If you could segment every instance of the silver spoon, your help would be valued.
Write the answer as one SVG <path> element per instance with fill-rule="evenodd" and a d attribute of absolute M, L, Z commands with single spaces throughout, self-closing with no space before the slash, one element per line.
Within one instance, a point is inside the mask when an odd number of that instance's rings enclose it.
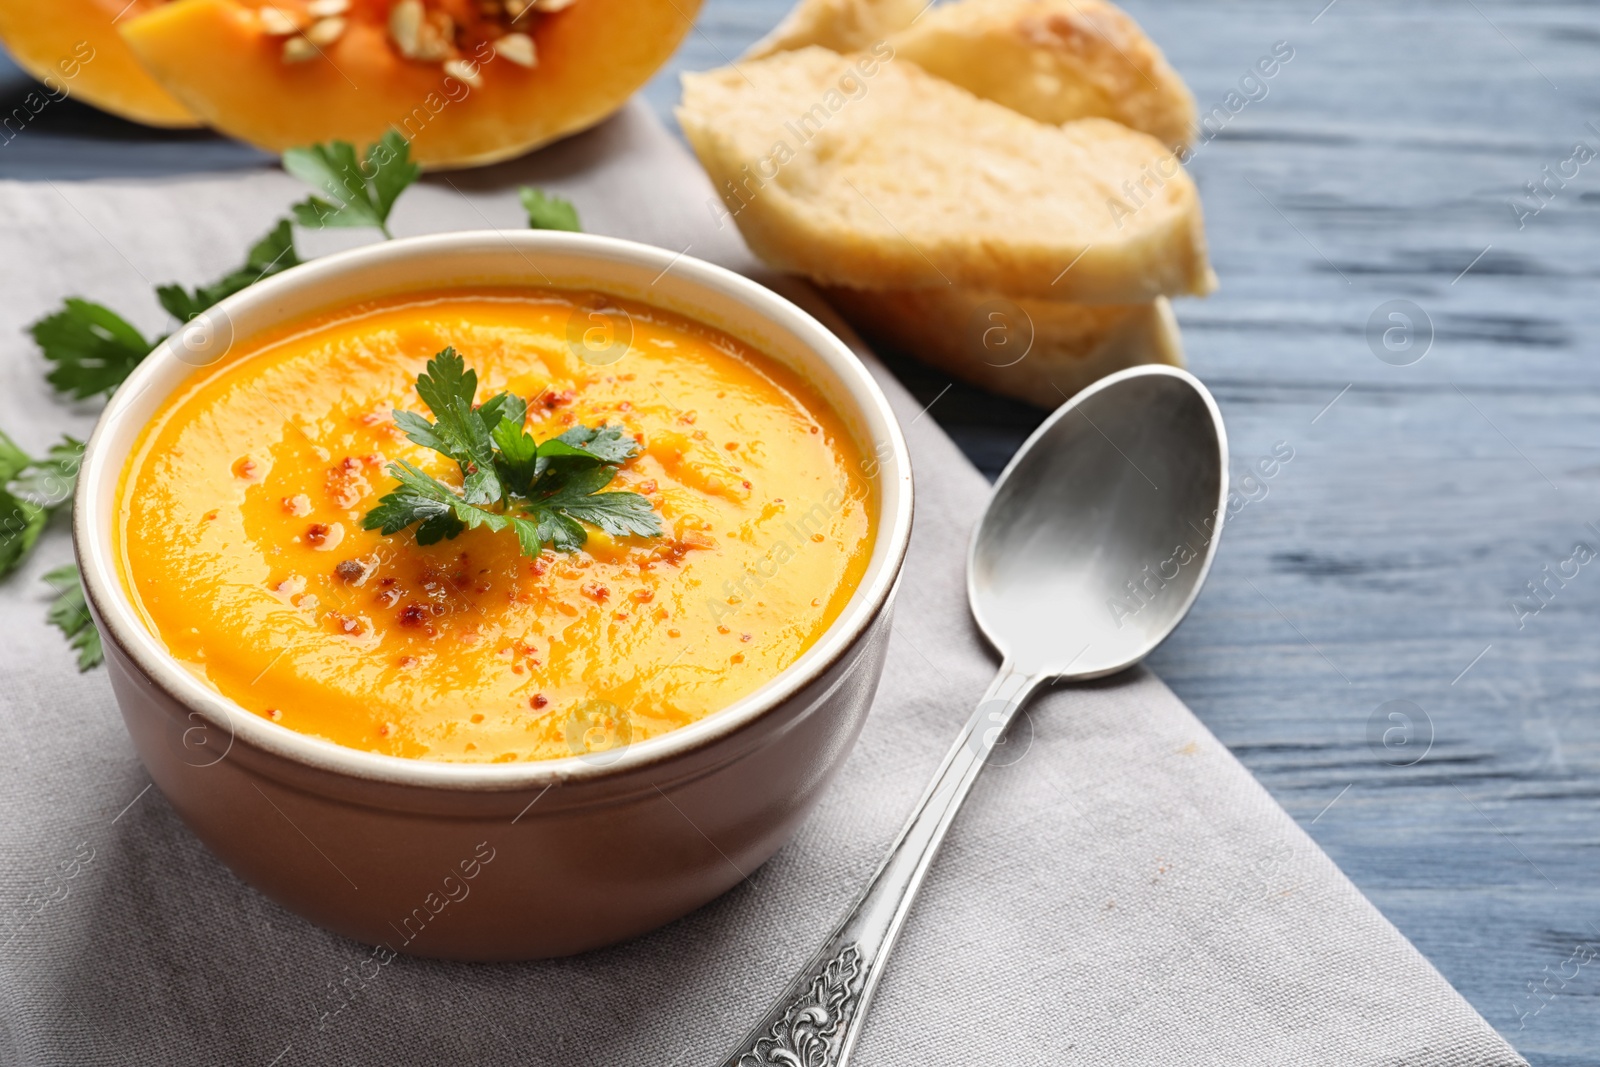
<path fill-rule="evenodd" d="M 1002 473 L 968 550 L 968 592 L 973 615 L 1004 663 L 866 890 L 826 943 L 725 1062 L 726 1067 L 843 1067 L 862 1029 L 866 1009 L 920 884 L 962 801 L 1015 715 L 1035 690 L 1049 682 L 1088 680 L 1112 674 L 1138 663 L 1173 631 L 1194 601 L 1209 568 L 1226 508 L 1228 453 L 1225 431 L 1214 399 L 1194 376 L 1169 366 L 1140 366 L 1111 375 L 1079 393 L 1044 421 Z"/>

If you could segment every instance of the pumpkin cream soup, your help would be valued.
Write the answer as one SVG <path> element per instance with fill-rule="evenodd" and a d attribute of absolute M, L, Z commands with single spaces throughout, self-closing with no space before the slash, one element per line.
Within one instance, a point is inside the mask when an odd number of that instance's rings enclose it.
<path fill-rule="evenodd" d="M 753 691 L 787 667 L 821 636 L 848 601 L 871 555 L 875 506 L 861 454 L 835 413 L 796 375 L 720 332 L 645 305 L 579 292 L 498 290 L 411 295 L 295 326 L 198 375 L 168 401 L 141 439 L 123 475 L 118 532 L 125 581 L 148 626 L 189 670 L 247 710 L 298 731 L 371 752 L 436 760 L 505 762 L 570 756 L 656 736 L 702 718 Z M 632 332 L 623 357 L 600 366 L 571 333 L 605 304 Z"/>

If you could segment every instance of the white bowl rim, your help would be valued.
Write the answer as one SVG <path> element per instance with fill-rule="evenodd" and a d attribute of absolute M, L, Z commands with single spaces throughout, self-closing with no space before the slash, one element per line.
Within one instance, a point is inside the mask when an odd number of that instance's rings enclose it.
<path fill-rule="evenodd" d="M 814 645 L 794 663 L 752 693 L 686 726 L 605 754 L 500 764 L 443 762 L 371 753 L 301 733 L 250 713 L 185 670 L 137 615 L 116 566 L 112 534 L 115 510 L 102 507 L 99 485 L 120 478 L 127 456 L 106 456 L 104 444 L 136 398 L 146 391 L 177 334 L 158 345 L 114 392 L 87 442 L 75 496 L 72 532 L 85 592 L 116 643 L 155 686 L 230 738 L 295 763 L 352 779 L 444 791 L 513 792 L 617 776 L 697 751 L 746 727 L 820 678 L 865 634 L 887 605 L 903 565 L 909 542 L 913 500 L 909 450 L 885 394 L 849 346 L 814 317 L 774 291 L 738 273 L 688 255 L 622 239 L 575 232 L 472 230 L 398 239 L 324 256 L 260 281 L 215 306 L 224 317 L 348 272 L 373 270 L 404 259 L 511 244 L 523 252 L 545 251 L 592 258 L 598 269 L 605 263 L 650 267 L 739 302 L 798 339 L 836 374 L 872 428 L 889 442 L 892 459 L 880 464 L 882 512 L 878 519 L 872 562 L 844 609 Z"/>

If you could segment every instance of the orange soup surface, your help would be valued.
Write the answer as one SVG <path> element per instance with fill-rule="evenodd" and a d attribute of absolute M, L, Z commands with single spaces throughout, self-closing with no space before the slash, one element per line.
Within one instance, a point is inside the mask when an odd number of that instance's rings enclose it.
<path fill-rule="evenodd" d="M 835 414 L 797 375 L 718 331 L 645 305 L 553 289 L 422 294 L 362 306 L 243 347 L 178 390 L 146 430 L 124 473 L 118 526 L 124 581 L 150 629 L 190 671 L 247 710 L 304 733 L 372 752 L 434 760 L 501 762 L 555 758 L 609 749 L 683 727 L 753 691 L 793 663 L 830 626 L 852 594 L 871 554 L 875 501 L 862 476 L 862 454 Z M 402 459 L 454 486 L 462 473 L 447 457 L 408 441 L 392 418 L 396 408 L 428 415 L 413 386 L 427 360 L 452 345 L 479 377 L 478 402 L 506 389 L 529 401 L 526 430 L 541 442 L 575 426 L 619 425 L 641 445 L 607 489 L 642 493 L 659 516 L 663 535 L 611 537 L 591 526 L 581 551 L 524 556 L 513 533 L 478 528 L 424 547 L 410 528 L 388 537 L 363 528 L 363 518 L 396 483 L 386 465 Z M 582 341 L 596 301 L 609 305 L 608 322 L 631 326 L 631 344 L 594 354 Z"/>

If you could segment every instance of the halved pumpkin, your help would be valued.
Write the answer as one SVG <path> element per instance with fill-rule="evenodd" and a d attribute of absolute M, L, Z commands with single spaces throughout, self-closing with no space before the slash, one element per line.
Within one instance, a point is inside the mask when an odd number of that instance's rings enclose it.
<path fill-rule="evenodd" d="M 412 159 L 434 168 L 481 165 L 512 157 L 608 117 L 667 60 L 690 28 L 700 0 L 289 0 L 174 0 L 122 23 L 121 34 L 154 77 L 212 127 L 273 152 L 334 138 L 366 145 L 393 127 L 411 142 Z"/>
<path fill-rule="evenodd" d="M 65 91 L 100 109 L 143 124 L 162 127 L 196 127 L 200 121 L 142 68 L 118 33 L 118 23 L 160 6 L 164 0 L 25 0 L 0 0 L 0 39 L 16 62 L 55 94 Z"/>

